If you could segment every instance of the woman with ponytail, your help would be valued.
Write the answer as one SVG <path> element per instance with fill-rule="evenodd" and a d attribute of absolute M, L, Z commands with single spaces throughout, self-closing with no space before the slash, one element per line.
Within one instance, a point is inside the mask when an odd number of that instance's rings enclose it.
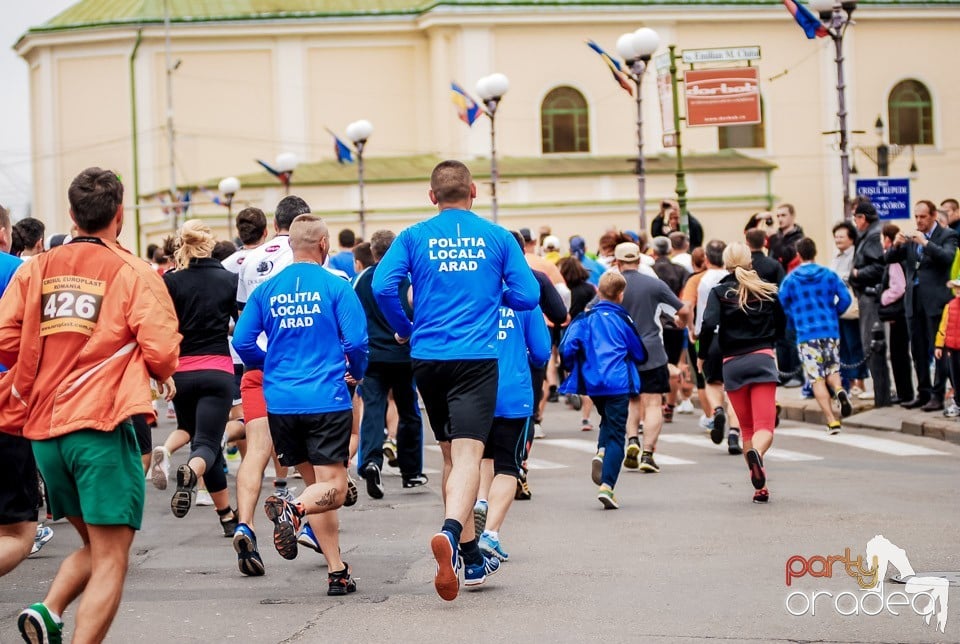
<path fill-rule="evenodd" d="M 762 457 L 771 446 L 776 419 L 776 391 L 778 375 L 774 349 L 775 341 L 784 333 L 785 317 L 777 296 L 778 286 L 761 279 L 752 268 L 751 251 L 742 243 L 732 243 L 723 252 L 724 268 L 731 272 L 710 292 L 704 315 L 700 338 L 699 357 L 705 359 L 715 341 L 723 359 L 723 376 L 724 386 L 739 420 L 746 460 L 755 492 L 753 499 L 755 503 L 766 503 L 769 499 Z"/>
<path fill-rule="evenodd" d="M 228 332 L 231 319 L 237 320 L 236 294 L 238 278 L 211 256 L 216 242 L 208 227 L 201 221 L 194 219 L 185 222 L 179 232 L 174 257 L 178 269 L 163 276 L 175 306 L 182 336 L 179 367 L 173 378 L 178 391 L 174 399 L 178 426 L 191 435 L 191 451 L 188 462 L 177 469 L 177 490 L 170 501 L 173 514 L 178 517 L 186 516 L 194 501 L 199 477 L 203 477 L 218 513 L 224 536 L 232 537 L 237 524 L 236 512 L 230 507 L 221 442 L 233 400 L 233 365 L 228 346 Z"/>

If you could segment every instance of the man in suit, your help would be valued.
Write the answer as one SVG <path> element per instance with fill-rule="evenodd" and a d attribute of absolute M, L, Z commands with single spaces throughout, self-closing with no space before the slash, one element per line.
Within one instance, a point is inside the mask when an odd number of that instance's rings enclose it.
<path fill-rule="evenodd" d="M 903 262 L 907 285 L 905 304 L 915 370 L 917 375 L 919 392 L 916 399 L 902 404 L 907 409 L 920 408 L 924 411 L 942 410 L 945 387 L 945 366 L 942 360 L 935 360 L 935 377 L 931 386 L 929 361 L 943 308 L 953 296 L 946 286 L 958 244 L 958 236 L 956 232 L 937 223 L 937 207 L 927 199 L 916 202 L 914 213 L 917 229 L 913 232 L 899 232 L 885 256 L 886 263 Z"/>

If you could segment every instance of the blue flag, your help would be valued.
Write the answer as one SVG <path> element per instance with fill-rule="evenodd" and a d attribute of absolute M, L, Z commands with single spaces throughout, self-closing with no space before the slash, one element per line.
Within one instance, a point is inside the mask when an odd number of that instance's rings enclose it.
<path fill-rule="evenodd" d="M 328 128 L 326 128 L 333 138 L 335 142 L 334 151 L 337 161 L 341 164 L 354 162 L 350 147 L 346 144 L 333 132 Z"/>
<path fill-rule="evenodd" d="M 798 25 L 803 29 L 805 34 L 808 39 L 813 39 L 816 37 L 824 37 L 828 35 L 828 31 L 822 23 L 808 8 L 794 0 L 783 0 L 784 5 L 794 18 Z"/>

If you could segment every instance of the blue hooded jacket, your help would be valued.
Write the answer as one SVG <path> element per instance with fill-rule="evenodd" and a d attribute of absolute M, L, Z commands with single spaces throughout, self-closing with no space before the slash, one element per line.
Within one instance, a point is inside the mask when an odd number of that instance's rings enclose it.
<path fill-rule="evenodd" d="M 848 290 L 839 276 L 828 268 L 812 263 L 805 263 L 792 271 L 782 282 L 779 292 L 779 297 L 783 310 L 796 328 L 798 342 L 806 342 L 819 339 L 839 339 L 839 317 L 850 305 L 852 300 Z"/>
<path fill-rule="evenodd" d="M 621 305 L 601 299 L 590 311 L 578 316 L 570 325 L 559 348 L 562 365 L 571 373 L 560 387 L 560 393 L 596 396 L 607 396 L 629 394 L 634 395 L 640 393 L 640 379 L 637 367 L 646 361 L 647 354 L 632 320 Z"/>
<path fill-rule="evenodd" d="M 551 338 L 539 306 L 531 311 L 518 312 L 501 305 L 497 338 L 499 377 L 495 416 L 502 418 L 527 418 L 534 414 L 534 397 L 532 377 L 530 367 L 542 367 L 548 362 L 551 352 Z"/>

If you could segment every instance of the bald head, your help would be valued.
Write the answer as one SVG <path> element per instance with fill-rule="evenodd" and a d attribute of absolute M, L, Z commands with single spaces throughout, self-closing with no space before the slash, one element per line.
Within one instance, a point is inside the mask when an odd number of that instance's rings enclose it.
<path fill-rule="evenodd" d="M 324 263 L 329 249 L 329 233 L 326 225 L 320 217 L 310 214 L 303 214 L 296 217 L 291 224 L 289 231 L 289 242 L 296 260 L 310 260 Z"/>
<path fill-rule="evenodd" d="M 459 206 L 469 208 L 476 195 L 476 190 L 470 171 L 463 163 L 453 160 L 449 160 L 440 163 L 434 169 L 431 176 L 431 184 L 430 197 L 432 202 L 442 207 Z"/>

